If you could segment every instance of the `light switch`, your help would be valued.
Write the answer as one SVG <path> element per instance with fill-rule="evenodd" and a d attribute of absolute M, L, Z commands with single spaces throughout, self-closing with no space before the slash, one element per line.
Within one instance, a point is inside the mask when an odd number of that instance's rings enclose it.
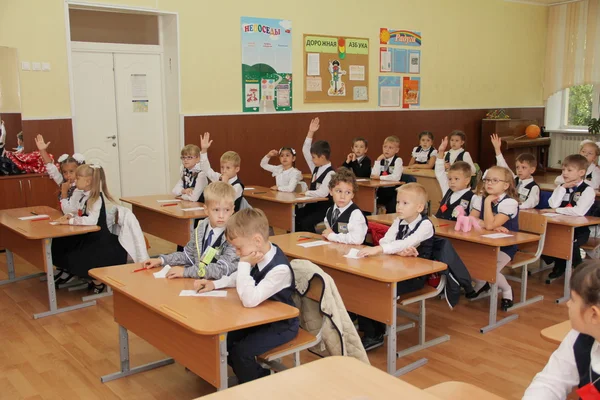
<path fill-rule="evenodd" d="M 46 72 L 51 70 L 51 66 L 50 63 L 46 62 L 43 62 L 42 65 L 42 71 L 45 71 Z"/>
<path fill-rule="evenodd" d="M 22 70 L 25 71 L 30 71 L 31 69 L 31 67 L 30 62 L 24 61 L 22 63 Z"/>
<path fill-rule="evenodd" d="M 41 63 L 39 62 L 32 62 L 32 70 L 35 71 L 41 71 Z"/>

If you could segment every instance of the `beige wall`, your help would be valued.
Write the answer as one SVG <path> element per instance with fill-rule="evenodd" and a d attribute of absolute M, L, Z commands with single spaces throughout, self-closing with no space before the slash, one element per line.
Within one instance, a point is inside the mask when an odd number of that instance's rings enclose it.
<path fill-rule="evenodd" d="M 14 48 L 4 47 L 0 47 L 0 113 L 20 113 L 20 107 L 19 78 L 18 67 L 18 61 L 17 50 Z"/>

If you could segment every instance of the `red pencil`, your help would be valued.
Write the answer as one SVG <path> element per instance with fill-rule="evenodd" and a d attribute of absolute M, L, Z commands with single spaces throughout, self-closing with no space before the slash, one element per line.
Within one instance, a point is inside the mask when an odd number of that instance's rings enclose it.
<path fill-rule="evenodd" d="M 451 225 L 449 224 L 442 224 L 437 227 L 443 227 Z"/>
<path fill-rule="evenodd" d="M 49 217 L 41 217 L 43 218 L 38 218 L 32 219 L 29 221 L 39 221 L 48 220 L 51 218 Z"/>
<path fill-rule="evenodd" d="M 148 269 L 144 267 L 131 271 L 133 272 L 137 272 L 142 271 Z"/>
<path fill-rule="evenodd" d="M 169 203 L 167 204 L 162 204 L 161 207 L 170 206 L 174 206 L 178 204 L 179 203 Z"/>

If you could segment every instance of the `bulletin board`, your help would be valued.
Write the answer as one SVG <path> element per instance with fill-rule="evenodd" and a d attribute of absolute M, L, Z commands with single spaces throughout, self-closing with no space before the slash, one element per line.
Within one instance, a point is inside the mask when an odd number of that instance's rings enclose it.
<path fill-rule="evenodd" d="M 368 101 L 369 63 L 369 38 L 344 37 L 323 35 L 304 34 L 303 41 L 303 49 L 304 66 L 303 70 L 304 88 L 304 103 L 359 103 Z"/>

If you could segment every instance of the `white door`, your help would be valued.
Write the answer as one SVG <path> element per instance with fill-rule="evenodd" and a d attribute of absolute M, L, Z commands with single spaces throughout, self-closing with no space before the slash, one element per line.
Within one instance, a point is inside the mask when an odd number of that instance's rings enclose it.
<path fill-rule="evenodd" d="M 120 156 L 121 178 L 121 191 L 124 196 L 148 195 L 165 193 L 167 189 L 166 182 L 167 178 L 165 158 L 163 104 L 160 55 L 154 54 L 114 54 L 115 68 L 115 85 L 117 104 L 117 116 L 119 133 L 118 137 Z"/>
<path fill-rule="evenodd" d="M 75 110 L 74 111 L 74 143 L 75 151 L 84 154 L 87 163 L 97 163 L 104 167 L 108 188 L 114 198 L 118 198 L 121 194 L 119 159 L 119 151 L 117 143 L 117 123 L 113 63 L 113 55 L 110 53 L 72 52 L 72 60 Z"/>

